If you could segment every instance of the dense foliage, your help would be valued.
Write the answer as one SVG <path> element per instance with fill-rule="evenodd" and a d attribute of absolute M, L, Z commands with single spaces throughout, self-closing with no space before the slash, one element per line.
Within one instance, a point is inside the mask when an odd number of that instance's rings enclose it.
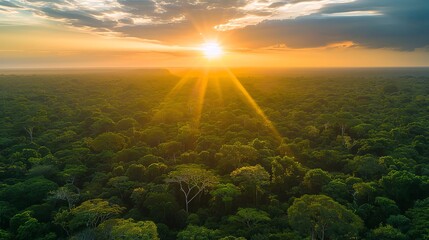
<path fill-rule="evenodd" d="M 201 79 L 192 76 L 185 82 L 165 71 L 138 71 L 76 74 L 0 75 L 0 239 L 11 240 L 40 239 L 222 239 L 226 240 L 293 239 L 429 239 L 429 80 L 427 76 L 373 73 L 296 75 L 280 74 L 240 74 L 239 79 L 277 129 L 282 138 L 276 135 L 236 85 L 225 76 L 216 76 L 209 79 L 205 96 L 202 102 Z"/>

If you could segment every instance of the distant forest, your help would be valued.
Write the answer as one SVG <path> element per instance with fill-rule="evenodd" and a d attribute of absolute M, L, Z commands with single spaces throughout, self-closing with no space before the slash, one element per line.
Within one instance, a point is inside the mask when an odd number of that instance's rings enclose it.
<path fill-rule="evenodd" d="M 250 240 L 339 240 L 354 239 L 377 240 L 429 240 L 429 74 L 386 73 L 374 71 L 299 74 L 239 71 L 238 78 L 248 95 L 226 76 L 217 73 L 209 74 L 206 89 L 198 76 L 189 76 L 187 82 L 166 70 L 132 70 L 124 71 L 74 73 L 0 74 L 0 240 L 109 239 Z"/>

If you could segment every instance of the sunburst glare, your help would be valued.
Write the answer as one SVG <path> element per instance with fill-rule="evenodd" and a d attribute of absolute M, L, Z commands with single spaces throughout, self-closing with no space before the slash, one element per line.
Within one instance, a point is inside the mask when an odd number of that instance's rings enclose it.
<path fill-rule="evenodd" d="M 206 58 L 209 59 L 214 59 L 219 58 L 223 55 L 223 51 L 221 46 L 217 42 L 213 41 L 210 41 L 203 44 L 200 49 L 203 53 Z"/>
<path fill-rule="evenodd" d="M 280 134 L 273 124 L 269 119 L 264 112 L 245 88 L 238 79 L 232 72 L 232 71 L 226 68 L 225 67 L 225 71 L 227 71 L 229 78 L 234 84 L 236 87 L 242 94 L 247 102 L 251 107 L 262 119 L 264 123 L 264 125 L 270 129 L 276 138 L 277 140 L 281 141 L 282 138 Z"/>
<path fill-rule="evenodd" d="M 192 115 L 192 126 L 195 128 L 199 128 L 208 86 L 210 81 L 213 83 L 209 85 L 213 87 L 219 98 L 220 102 L 223 102 L 223 98 L 220 83 L 220 77 L 223 81 L 227 81 L 231 82 L 233 87 L 240 93 L 243 99 L 257 116 L 261 119 L 264 126 L 271 131 L 276 140 L 281 141 L 282 137 L 272 122 L 254 99 L 231 70 L 225 67 L 215 70 L 211 69 L 207 66 L 205 69 L 190 71 L 182 77 L 165 98 L 161 106 L 168 106 L 167 102 L 171 103 L 175 101 L 175 96 L 191 79 L 195 80 L 194 87 L 194 93 L 189 96 L 188 106 Z"/>

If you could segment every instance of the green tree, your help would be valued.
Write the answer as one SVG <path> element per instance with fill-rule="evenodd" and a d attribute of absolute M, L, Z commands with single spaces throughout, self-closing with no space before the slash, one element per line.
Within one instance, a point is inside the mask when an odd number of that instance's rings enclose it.
<path fill-rule="evenodd" d="M 126 174 L 129 178 L 130 180 L 135 181 L 143 181 L 145 172 L 146 170 L 145 166 L 141 164 L 131 164 L 128 168 L 126 172 Z"/>
<path fill-rule="evenodd" d="M 58 213 L 64 216 L 60 220 L 70 219 L 68 223 L 68 227 L 73 230 L 85 227 L 93 229 L 103 222 L 109 219 L 114 217 L 123 212 L 124 208 L 118 205 L 110 203 L 102 199 L 93 199 L 91 200 L 87 200 L 77 207 L 73 208 L 69 211 L 71 215 L 67 215 L 67 213 L 61 212 Z"/>
<path fill-rule="evenodd" d="M 9 223 L 11 231 L 16 233 L 19 227 L 31 219 L 32 219 L 32 212 L 30 211 L 25 211 L 15 215 L 11 218 Z"/>
<path fill-rule="evenodd" d="M 378 179 L 384 174 L 386 170 L 383 166 L 378 163 L 378 159 L 374 157 L 371 155 L 366 155 L 364 156 L 357 156 L 353 158 L 354 159 L 350 161 L 349 166 L 355 174 L 356 172 L 359 177 L 360 177 L 367 180 L 371 180 Z"/>
<path fill-rule="evenodd" d="M 188 225 L 185 229 L 178 233 L 177 238 L 179 240 L 214 240 L 219 239 L 219 231 L 217 230 L 208 229 L 208 228 L 202 226 Z"/>
<path fill-rule="evenodd" d="M 229 183 L 225 184 L 218 184 L 210 193 L 212 196 L 214 201 L 221 201 L 224 205 L 226 211 L 228 211 L 229 210 L 234 199 L 235 198 L 241 194 L 241 193 L 240 189 L 233 184 Z"/>
<path fill-rule="evenodd" d="M 311 193 L 319 193 L 321 192 L 323 187 L 331 181 L 331 177 L 328 172 L 325 171 L 321 169 L 311 169 L 306 173 L 304 177 L 303 184 L 309 191 Z"/>
<path fill-rule="evenodd" d="M 236 144 L 230 145 L 226 144 L 222 145 L 222 146 L 219 152 L 222 156 L 222 160 L 220 163 L 220 165 L 226 166 L 227 170 L 230 170 L 230 168 L 236 168 L 242 166 L 243 163 L 247 163 L 251 164 L 255 162 L 255 161 L 258 157 L 258 151 L 254 148 L 253 147 L 248 145 L 244 145 L 239 142 L 234 143 Z"/>
<path fill-rule="evenodd" d="M 412 205 L 413 199 L 417 199 L 425 190 L 421 189 L 422 183 L 422 179 L 418 176 L 410 172 L 406 171 L 399 171 L 393 170 L 386 175 L 381 178 L 380 183 L 383 187 L 389 198 L 395 200 L 402 209 L 406 208 Z"/>
<path fill-rule="evenodd" d="M 165 222 L 168 220 L 169 216 L 173 216 L 173 212 L 174 213 L 178 210 L 178 205 L 174 197 L 174 196 L 167 192 L 149 192 L 147 195 L 146 199 L 144 200 L 143 204 L 149 211 L 150 216 L 157 221 Z"/>
<path fill-rule="evenodd" d="M 195 148 L 196 142 L 200 134 L 199 130 L 188 125 L 185 125 L 179 128 L 179 132 L 177 136 L 178 139 L 182 144 L 186 150 L 193 149 Z"/>
<path fill-rule="evenodd" d="M 134 204 L 134 206 L 138 208 L 139 209 L 141 209 L 143 205 L 144 200 L 147 193 L 146 189 L 142 187 L 137 187 L 139 188 L 134 188 L 130 196 Z"/>
<path fill-rule="evenodd" d="M 135 221 L 131 219 L 109 219 L 100 224 L 97 228 L 101 239 L 112 240 L 133 240 L 137 239 L 142 240 L 159 240 L 157 229 L 157 227 L 154 222 L 150 221 Z"/>
<path fill-rule="evenodd" d="M 73 218 L 73 214 L 69 211 L 71 210 L 59 210 L 54 216 L 52 222 L 57 225 L 58 225 L 66 232 L 67 236 L 70 236 L 71 232 L 75 229 L 72 228 L 75 227 L 70 225 L 70 222 Z"/>
<path fill-rule="evenodd" d="M 17 209 L 22 209 L 31 205 L 41 203 L 46 197 L 49 192 L 54 190 L 58 188 L 57 184 L 51 181 L 41 177 L 31 178 L 13 185 L 7 185 L 0 189 L 0 199 L 7 201 L 14 204 Z"/>
<path fill-rule="evenodd" d="M 149 181 L 154 181 L 159 178 L 162 178 L 165 173 L 167 172 L 168 168 L 168 167 L 166 164 L 162 163 L 151 163 L 147 168 L 145 172 L 146 180 Z"/>
<path fill-rule="evenodd" d="M 399 215 L 392 215 L 387 218 L 386 223 L 387 224 L 393 226 L 393 227 L 402 230 L 400 231 L 406 233 L 409 229 L 410 228 L 411 220 L 407 217 L 403 215 L 397 214 Z"/>
<path fill-rule="evenodd" d="M 124 176 L 120 176 L 116 177 L 110 178 L 108 182 L 107 181 L 107 186 L 111 187 L 114 193 L 114 195 L 119 195 L 123 200 L 127 195 L 127 197 L 130 195 L 134 185 L 134 182 L 130 181 L 128 177 Z"/>
<path fill-rule="evenodd" d="M 237 169 L 233 171 L 230 175 L 234 182 L 238 183 L 244 191 L 250 192 L 254 192 L 255 202 L 257 204 L 258 196 L 258 192 L 263 193 L 264 191 L 263 186 L 268 185 L 270 180 L 270 176 L 268 172 L 260 165 L 251 166 L 243 167 Z"/>
<path fill-rule="evenodd" d="M 71 184 L 74 184 L 75 181 L 80 179 L 81 178 L 87 173 L 88 169 L 85 165 L 81 164 L 67 164 L 62 171 L 57 174 L 62 178 L 62 180 Z"/>
<path fill-rule="evenodd" d="M 328 196 L 333 198 L 336 201 L 341 203 L 345 203 L 350 200 L 351 200 L 352 194 L 349 190 L 347 184 L 343 182 L 344 181 L 337 179 L 335 179 L 331 181 L 326 185 L 322 187 L 322 193 Z"/>
<path fill-rule="evenodd" d="M 406 240 L 407 238 L 401 231 L 389 225 L 385 225 L 387 226 L 381 226 L 375 229 L 371 230 L 371 231 L 368 235 L 367 239 L 370 240 Z"/>
<path fill-rule="evenodd" d="M 116 129 L 120 131 L 125 131 L 131 129 L 129 128 L 133 128 L 138 125 L 137 121 L 134 119 L 130 117 L 126 118 L 124 118 L 120 120 L 116 123 Z"/>
<path fill-rule="evenodd" d="M 183 194 L 185 199 L 185 209 L 187 213 L 189 209 L 189 204 L 200 194 L 214 186 L 218 183 L 218 177 L 212 172 L 205 169 L 198 165 L 191 164 L 179 165 L 174 171 L 173 171 L 168 174 L 166 181 L 168 183 L 175 183 L 179 184 L 180 190 Z"/>
<path fill-rule="evenodd" d="M 148 154 L 146 155 L 141 158 L 140 158 L 138 162 L 146 166 L 148 166 L 153 163 L 159 163 L 163 162 L 163 158 L 156 156 L 152 154 Z"/>
<path fill-rule="evenodd" d="M 49 192 L 49 198 L 53 199 L 66 201 L 68 205 L 68 208 L 71 209 L 79 199 L 80 197 L 80 193 L 79 189 L 71 185 L 66 185 L 64 186 L 59 188 L 53 191 Z"/>
<path fill-rule="evenodd" d="M 239 208 L 236 214 L 237 215 L 230 216 L 228 220 L 232 222 L 237 222 L 242 224 L 250 229 L 252 228 L 259 223 L 264 222 L 270 221 L 271 220 L 268 213 L 264 211 L 253 208 Z"/>
<path fill-rule="evenodd" d="M 162 128 L 156 127 L 150 127 L 143 131 L 143 138 L 148 145 L 152 147 L 155 147 L 164 141 L 166 137 L 166 133 L 165 132 Z"/>
<path fill-rule="evenodd" d="M 48 229 L 46 224 L 40 223 L 37 219 L 33 218 L 30 218 L 30 219 L 20 226 L 19 227 L 17 231 L 16 238 L 17 240 L 40 239 L 40 240 L 44 239 L 48 240 L 48 239 L 52 240 L 56 239 L 56 238 L 55 234 L 51 233 L 48 234 Z"/>
<path fill-rule="evenodd" d="M 376 207 L 376 211 L 374 215 L 378 217 L 380 219 L 379 223 L 383 221 L 392 215 L 396 215 L 400 213 L 400 210 L 394 201 L 388 198 L 382 197 L 376 197 L 375 200 L 374 204 Z"/>
<path fill-rule="evenodd" d="M 2 201 L 0 201 L 0 228 L 4 228 L 8 227 L 10 218 L 11 218 L 17 213 L 17 209 L 14 206 L 14 205 L 8 202 Z"/>
<path fill-rule="evenodd" d="M 38 239 L 42 239 L 44 236 L 46 240 L 51 239 L 51 240 L 55 239 L 55 235 L 52 233 L 48 233 L 48 227 L 45 223 L 40 223 L 36 218 L 32 217 L 32 211 L 26 211 L 19 213 L 14 216 L 10 219 L 10 227 L 12 231 L 16 233 L 16 240 Z"/>
<path fill-rule="evenodd" d="M 321 239 L 319 240 L 330 239 L 350 239 L 357 236 L 363 225 L 362 220 L 351 211 L 346 208 L 329 197 L 322 195 L 305 195 L 300 198 L 295 199 L 293 203 L 288 210 L 288 217 L 291 227 L 304 235 L 310 236 L 312 240 Z"/>
<path fill-rule="evenodd" d="M 126 146 L 126 142 L 125 138 L 121 135 L 116 133 L 108 132 L 99 135 L 94 139 L 91 141 L 90 146 L 95 152 L 110 151 L 108 150 L 116 152 L 121 150 Z"/>
<path fill-rule="evenodd" d="M 429 238 L 429 230 L 428 226 L 429 222 L 429 198 L 425 198 L 427 199 L 415 201 L 416 202 L 413 208 L 409 209 L 406 213 L 406 214 L 411 220 L 411 225 L 410 229 L 408 233 L 409 237 L 412 239 L 424 240 Z"/>
<path fill-rule="evenodd" d="M 231 236 L 227 236 L 219 239 L 220 240 L 247 240 L 243 237 L 237 237 Z"/>
<path fill-rule="evenodd" d="M 13 239 L 13 234 L 5 230 L 1 229 L 0 230 L 0 239 L 5 240 L 13 240 L 14 238 Z"/>
<path fill-rule="evenodd" d="M 115 125 L 114 121 L 108 117 L 104 116 L 101 117 L 96 119 L 93 120 L 95 120 L 92 124 L 90 128 L 93 132 L 93 133 L 98 134 L 107 132 L 113 130 Z"/>
<path fill-rule="evenodd" d="M 179 155 L 183 148 L 181 143 L 176 141 L 170 141 L 168 142 L 159 144 L 158 147 L 159 150 L 162 156 L 166 158 L 171 158 L 175 161 L 176 161 L 176 157 Z"/>
<path fill-rule="evenodd" d="M 376 196 L 378 191 L 377 190 L 378 185 L 376 183 L 372 182 L 359 182 L 352 185 L 354 191 L 353 195 L 354 201 L 358 204 L 369 203 L 373 202 Z"/>
<path fill-rule="evenodd" d="M 282 158 L 278 156 L 271 158 L 271 165 L 272 179 L 271 181 L 275 189 L 279 192 L 285 189 L 289 189 L 294 186 L 298 186 L 302 182 L 305 172 L 305 170 L 303 166 L 293 158 L 285 156 Z"/>

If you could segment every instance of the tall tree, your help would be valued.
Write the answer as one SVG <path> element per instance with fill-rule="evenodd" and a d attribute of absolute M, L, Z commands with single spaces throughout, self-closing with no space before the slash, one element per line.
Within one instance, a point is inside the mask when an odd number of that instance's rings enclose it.
<path fill-rule="evenodd" d="M 175 183 L 179 184 L 180 190 L 183 194 L 185 199 L 185 207 L 187 213 L 189 210 L 189 204 L 199 195 L 204 191 L 211 187 L 216 185 L 219 181 L 217 176 L 211 171 L 205 169 L 198 165 L 192 164 L 183 164 L 185 165 L 180 165 L 173 171 L 168 174 L 166 181 L 168 183 Z"/>
<path fill-rule="evenodd" d="M 79 200 L 80 196 L 80 190 L 76 187 L 74 185 L 68 184 L 64 186 L 57 189 L 53 191 L 49 192 L 49 198 L 54 199 L 67 201 L 68 207 L 69 209 L 73 208 L 75 203 Z"/>
<path fill-rule="evenodd" d="M 101 199 L 93 199 L 84 202 L 77 207 L 64 211 L 59 211 L 54 218 L 54 222 L 64 228 L 68 234 L 71 231 L 86 228 L 94 229 L 100 224 L 107 220 L 112 218 L 123 212 L 124 208 L 118 205 L 109 203 L 105 200 Z"/>

